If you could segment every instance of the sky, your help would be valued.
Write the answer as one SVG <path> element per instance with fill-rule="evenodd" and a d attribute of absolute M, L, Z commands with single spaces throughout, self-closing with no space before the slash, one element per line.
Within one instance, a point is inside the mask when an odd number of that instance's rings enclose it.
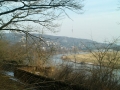
<path fill-rule="evenodd" d="M 71 19 L 70 19 L 67 17 L 65 18 L 61 21 L 62 23 L 60 27 L 60 31 L 57 33 L 48 33 L 48 34 L 60 36 L 74 37 L 76 38 L 89 39 L 100 42 L 109 41 L 114 39 L 120 37 L 120 9 L 117 7 L 120 7 L 120 1 L 118 0 L 85 0 L 84 3 L 83 12 L 85 13 L 80 14 L 76 14 L 76 13 L 68 11 L 68 13 L 67 13 Z"/>

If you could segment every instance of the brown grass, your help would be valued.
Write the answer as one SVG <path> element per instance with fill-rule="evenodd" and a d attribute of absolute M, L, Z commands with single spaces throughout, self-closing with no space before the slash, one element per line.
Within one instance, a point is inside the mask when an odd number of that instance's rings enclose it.
<path fill-rule="evenodd" d="M 0 73 L 0 90 L 22 90 L 26 87 L 24 85 L 18 82 L 11 80 L 9 76 L 6 76 Z"/>
<path fill-rule="evenodd" d="M 105 64 L 107 64 L 111 62 L 112 63 L 116 63 L 114 64 L 120 65 L 120 52 L 117 53 L 117 54 L 114 52 L 108 52 L 104 54 L 105 53 L 98 52 L 93 52 L 95 53 L 80 54 L 70 55 L 66 56 L 66 58 L 62 60 L 66 60 L 78 63 L 82 63 L 82 62 L 91 64 L 95 64 L 99 65 L 100 63 L 101 62 Z"/>

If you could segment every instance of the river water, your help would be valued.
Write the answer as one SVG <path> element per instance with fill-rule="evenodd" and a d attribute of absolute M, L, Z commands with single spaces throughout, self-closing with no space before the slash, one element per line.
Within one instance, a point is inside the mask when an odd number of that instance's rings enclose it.
<path fill-rule="evenodd" d="M 12 71 L 2 71 L 1 73 L 5 75 L 11 77 L 9 78 L 15 81 L 19 81 L 20 82 L 19 80 L 14 77 L 14 72 Z"/>

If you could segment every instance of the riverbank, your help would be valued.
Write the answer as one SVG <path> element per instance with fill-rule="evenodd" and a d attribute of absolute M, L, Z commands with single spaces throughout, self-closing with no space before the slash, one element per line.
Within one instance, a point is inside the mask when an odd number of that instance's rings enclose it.
<path fill-rule="evenodd" d="M 115 65 L 115 68 L 120 68 L 120 52 L 115 53 L 117 52 L 108 52 L 104 53 L 98 52 L 94 52 L 96 53 L 87 53 L 77 54 L 65 55 L 61 56 L 61 58 L 62 60 L 76 63 L 82 64 L 86 64 L 97 65 L 110 66 L 110 68 L 112 64 L 112 66 Z"/>
<path fill-rule="evenodd" d="M 24 90 L 25 86 L 19 82 L 16 81 L 11 79 L 11 76 L 8 76 L 2 73 L 0 73 L 0 90 Z"/>

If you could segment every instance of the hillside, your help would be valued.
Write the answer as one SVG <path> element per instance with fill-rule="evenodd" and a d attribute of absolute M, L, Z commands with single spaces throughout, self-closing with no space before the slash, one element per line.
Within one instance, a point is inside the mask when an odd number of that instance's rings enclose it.
<path fill-rule="evenodd" d="M 76 47 L 83 50 L 86 50 L 87 48 L 92 49 L 96 49 L 97 47 L 102 48 L 106 46 L 108 44 L 102 43 L 101 43 L 87 39 L 74 38 L 70 37 L 60 36 L 44 35 L 38 34 L 31 34 L 38 37 L 41 37 L 44 41 L 45 39 L 46 43 L 52 43 L 52 44 L 57 46 L 58 47 L 66 49 L 70 49 L 71 48 Z M 21 41 L 23 38 L 23 36 L 25 40 L 25 35 L 24 34 L 20 34 L 8 33 L 4 33 L 4 37 L 12 43 L 14 43 L 21 42 Z M 116 47 L 116 45 L 113 45 L 113 47 Z"/>

